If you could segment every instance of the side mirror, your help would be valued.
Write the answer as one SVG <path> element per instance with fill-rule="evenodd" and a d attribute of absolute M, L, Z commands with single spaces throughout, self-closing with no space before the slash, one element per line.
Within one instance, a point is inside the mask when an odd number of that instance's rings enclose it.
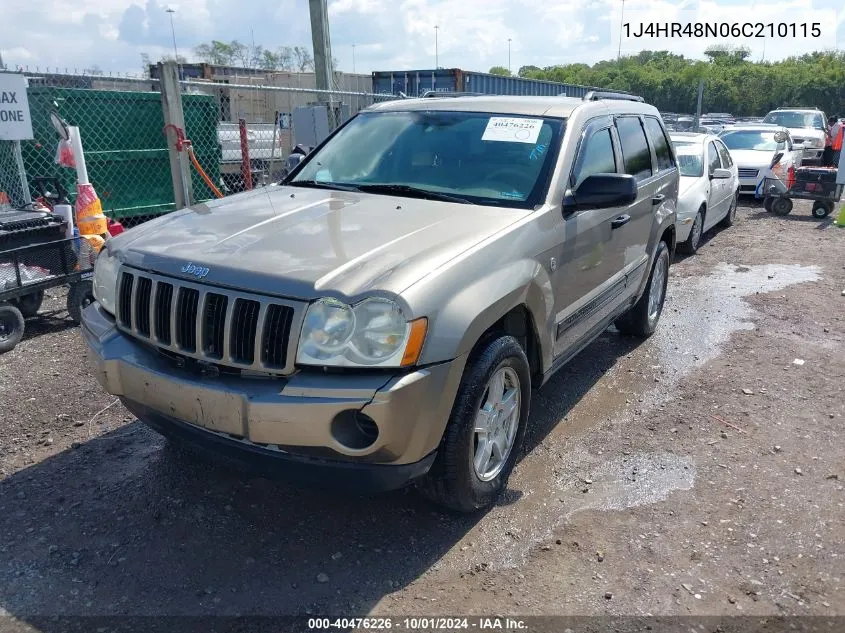
<path fill-rule="evenodd" d="M 637 200 L 637 183 L 633 176 L 626 174 L 601 173 L 588 176 L 574 191 L 570 191 L 564 196 L 563 207 L 564 213 L 570 213 L 576 210 L 606 208 L 627 205 Z"/>
<path fill-rule="evenodd" d="M 787 141 L 788 135 L 786 132 L 782 131 L 779 131 L 775 132 L 774 137 L 775 142 L 780 143 Z"/>
<path fill-rule="evenodd" d="M 711 179 L 729 179 L 733 173 L 728 169 L 722 168 L 718 168 L 713 171 L 711 175 Z"/>
<path fill-rule="evenodd" d="M 774 156 L 770 165 L 770 169 L 777 165 L 780 161 L 783 158 L 784 154 L 783 152 L 779 152 L 774 155 Z"/>

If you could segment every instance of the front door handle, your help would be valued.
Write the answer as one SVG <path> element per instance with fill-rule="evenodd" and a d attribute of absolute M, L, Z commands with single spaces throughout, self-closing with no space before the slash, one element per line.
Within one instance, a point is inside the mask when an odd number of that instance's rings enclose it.
<path fill-rule="evenodd" d="M 664 201 L 666 196 L 663 194 L 656 194 L 656 195 L 652 197 L 652 203 L 653 205 L 657 205 Z"/>
<path fill-rule="evenodd" d="M 618 228 L 629 222 L 631 218 L 630 215 L 625 214 L 619 216 L 611 221 L 611 225 L 612 229 Z"/>

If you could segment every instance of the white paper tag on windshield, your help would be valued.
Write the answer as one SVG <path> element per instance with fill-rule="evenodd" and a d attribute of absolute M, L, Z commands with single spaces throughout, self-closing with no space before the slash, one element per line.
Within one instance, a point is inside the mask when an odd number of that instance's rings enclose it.
<path fill-rule="evenodd" d="M 523 143 L 536 143 L 543 124 L 543 119 L 537 119 L 502 117 L 491 117 L 482 137 L 482 141 L 497 141 Z"/>

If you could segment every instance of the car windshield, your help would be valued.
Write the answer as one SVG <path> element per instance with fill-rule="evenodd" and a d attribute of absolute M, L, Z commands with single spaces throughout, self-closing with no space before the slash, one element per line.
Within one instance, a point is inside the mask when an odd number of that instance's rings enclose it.
<path fill-rule="evenodd" d="M 486 205 L 532 208 L 544 199 L 552 166 L 565 122 L 561 119 L 435 110 L 430 111 L 366 112 L 355 117 L 313 155 L 294 177 L 285 182 L 290 185 L 358 190 L 404 196 L 460 201 Z"/>
<path fill-rule="evenodd" d="M 824 118 L 822 114 L 818 113 L 791 111 L 775 111 L 766 115 L 763 120 L 764 123 L 770 123 L 789 128 L 813 128 L 821 130 L 825 130 Z"/>
<path fill-rule="evenodd" d="M 739 130 L 724 133 L 720 137 L 727 147 L 731 150 L 741 150 L 774 151 L 784 149 L 785 144 L 776 142 L 774 137 L 775 131 L 749 130 Z"/>
<path fill-rule="evenodd" d="M 701 177 L 703 174 L 703 150 L 700 143 L 684 143 L 680 144 L 676 143 L 675 147 L 681 176 L 694 177 Z"/>

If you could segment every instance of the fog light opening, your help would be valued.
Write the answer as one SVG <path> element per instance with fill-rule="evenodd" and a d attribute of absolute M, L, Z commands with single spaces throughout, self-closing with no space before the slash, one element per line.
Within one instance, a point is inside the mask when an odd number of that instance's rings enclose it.
<path fill-rule="evenodd" d="M 345 410 L 335 416 L 331 424 L 331 433 L 335 440 L 345 447 L 354 450 L 366 449 L 374 444 L 378 438 L 379 432 L 378 426 L 373 419 L 357 410 Z"/>

